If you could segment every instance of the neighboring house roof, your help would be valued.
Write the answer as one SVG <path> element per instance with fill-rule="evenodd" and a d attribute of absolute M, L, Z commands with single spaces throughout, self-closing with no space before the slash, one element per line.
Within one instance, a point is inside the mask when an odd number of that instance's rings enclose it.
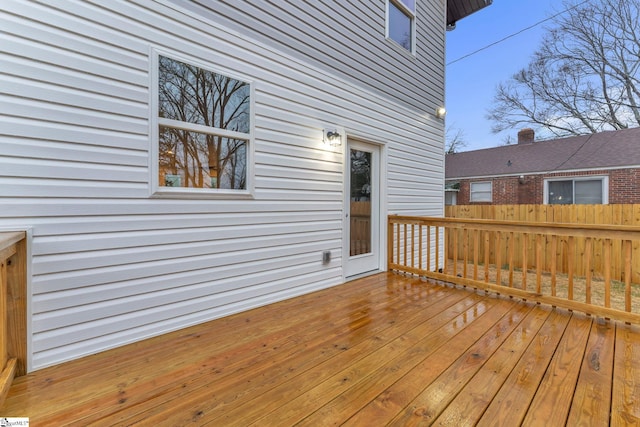
<path fill-rule="evenodd" d="M 459 20 L 491 4 L 493 0 L 448 0 L 447 5 L 447 26 L 453 26 Z"/>
<path fill-rule="evenodd" d="M 445 178 L 450 179 L 521 174 L 542 173 L 595 169 L 607 169 L 640 166 L 640 127 L 617 131 L 610 131 L 587 135 L 544 141 L 524 143 L 445 155 Z"/>

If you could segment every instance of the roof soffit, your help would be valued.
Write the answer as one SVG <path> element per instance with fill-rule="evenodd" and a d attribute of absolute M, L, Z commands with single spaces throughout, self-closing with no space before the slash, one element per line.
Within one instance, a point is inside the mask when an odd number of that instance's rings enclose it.
<path fill-rule="evenodd" d="M 474 13 L 483 8 L 492 4 L 492 0 L 447 0 L 447 26 L 453 25 L 461 19 Z"/>

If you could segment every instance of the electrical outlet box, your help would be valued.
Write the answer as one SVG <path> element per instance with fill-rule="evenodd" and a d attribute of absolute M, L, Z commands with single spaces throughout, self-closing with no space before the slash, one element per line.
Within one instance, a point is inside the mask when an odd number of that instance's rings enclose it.
<path fill-rule="evenodd" d="M 322 261 L 325 265 L 330 263 L 331 259 L 331 252 L 329 251 L 324 251 L 322 255 Z"/>

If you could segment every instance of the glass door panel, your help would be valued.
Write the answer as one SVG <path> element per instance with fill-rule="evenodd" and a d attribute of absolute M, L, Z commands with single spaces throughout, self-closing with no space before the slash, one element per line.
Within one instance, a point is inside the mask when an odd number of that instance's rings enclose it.
<path fill-rule="evenodd" d="M 350 244 L 349 250 L 350 256 L 354 256 L 371 253 L 372 249 L 372 223 L 371 216 L 372 174 L 372 153 L 356 149 L 350 148 Z"/>

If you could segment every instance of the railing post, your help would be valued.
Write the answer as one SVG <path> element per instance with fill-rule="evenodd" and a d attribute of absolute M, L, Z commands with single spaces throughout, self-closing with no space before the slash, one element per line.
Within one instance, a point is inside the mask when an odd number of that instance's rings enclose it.
<path fill-rule="evenodd" d="M 529 234 L 527 233 L 523 233 L 522 238 L 522 280 L 521 289 L 527 290 L 527 281 L 528 259 L 528 244 L 529 238 L 528 240 Z"/>
<path fill-rule="evenodd" d="M 605 294 L 604 303 L 606 308 L 611 308 L 611 254 L 612 244 L 611 239 L 606 239 L 603 243 L 604 247 L 604 270 L 605 290 Z"/>
<path fill-rule="evenodd" d="M 557 236 L 553 234 L 551 244 L 551 250 L 552 252 L 550 272 L 551 278 L 551 295 L 555 297 L 556 295 L 556 286 L 557 280 L 556 276 L 557 262 L 557 252 L 558 244 Z"/>
<path fill-rule="evenodd" d="M 515 248 L 514 233 L 510 231 L 508 238 L 508 255 L 509 261 L 508 259 L 509 265 L 509 287 L 513 289 L 514 283 L 513 285 L 514 277 L 514 254 Z"/>
<path fill-rule="evenodd" d="M 479 255 L 480 249 L 479 230 L 474 228 L 473 233 L 473 244 L 474 248 L 473 261 L 474 265 L 473 270 L 473 279 L 476 280 L 478 279 L 478 273 Z"/>
<path fill-rule="evenodd" d="M 431 269 L 431 228 L 430 226 L 426 226 L 426 232 L 427 236 L 426 240 L 427 246 L 426 251 L 427 249 L 426 262 L 426 269 L 429 270 Z M 446 248 L 447 242 L 445 238 L 445 240 L 445 254 L 446 252 Z M 445 257 L 445 267 L 446 265 L 446 255 Z M 434 263 L 434 267 L 435 265 L 437 263 Z"/>
<path fill-rule="evenodd" d="M 592 256 L 593 248 L 592 250 L 593 243 L 592 238 L 588 237 L 587 236 L 585 244 L 585 252 L 584 256 L 586 281 L 585 286 L 585 301 L 587 304 L 591 304 L 591 298 L 592 288 L 591 290 L 592 282 L 592 274 L 591 270 L 592 266 Z"/>
<path fill-rule="evenodd" d="M 469 241 L 469 237 L 468 228 L 464 227 L 466 228 L 463 228 L 463 277 L 467 279 L 468 273 L 467 274 L 468 267 L 468 261 Z"/>
<path fill-rule="evenodd" d="M 542 269 L 542 237 L 539 233 L 536 236 L 536 292 L 541 293 L 542 282 L 541 277 L 542 279 L 542 273 L 541 275 Z"/>
<path fill-rule="evenodd" d="M 575 245 L 575 240 L 573 236 L 569 236 L 567 240 L 568 242 L 567 255 L 568 261 L 567 265 L 568 281 L 568 298 L 570 301 L 574 299 L 573 293 L 574 289 L 574 267 Z"/>
<path fill-rule="evenodd" d="M 484 239 L 484 246 L 485 244 L 484 253 L 484 280 L 485 282 L 489 282 L 489 277 L 490 255 L 490 232 L 485 230 L 484 234 L 485 238 Z"/>
<path fill-rule="evenodd" d="M 501 232 L 497 231 L 495 234 L 496 246 L 495 258 L 496 272 L 496 285 L 502 285 L 501 273 L 502 269 L 502 243 Z"/>
<path fill-rule="evenodd" d="M 0 330 L 0 408 L 8 392 L 14 377 L 26 374 L 26 238 L 26 232 L 2 232 L 0 236 L 0 319 L 2 323 Z"/>
<path fill-rule="evenodd" d="M 632 241 L 628 240 L 624 240 L 624 267 L 625 275 L 624 279 L 625 287 L 625 311 L 631 312 L 631 273 L 632 251 Z"/>
<path fill-rule="evenodd" d="M 451 237 L 451 229 L 444 228 L 444 248 L 443 252 L 444 252 L 442 271 L 449 271 L 449 255 L 450 245 L 449 240 Z M 429 229 L 429 226 L 427 226 L 427 229 Z"/>
<path fill-rule="evenodd" d="M 394 241 L 394 235 L 393 231 L 394 225 L 392 222 L 390 215 L 387 220 L 387 269 L 390 270 L 393 263 Z"/>
<path fill-rule="evenodd" d="M 440 232 L 439 227 L 435 227 L 435 270 L 438 271 L 439 269 L 439 262 L 440 251 L 439 247 L 440 237 Z M 443 237 L 446 237 L 446 228 L 445 231 L 445 236 Z M 446 258 L 446 253 L 445 256 Z"/>

